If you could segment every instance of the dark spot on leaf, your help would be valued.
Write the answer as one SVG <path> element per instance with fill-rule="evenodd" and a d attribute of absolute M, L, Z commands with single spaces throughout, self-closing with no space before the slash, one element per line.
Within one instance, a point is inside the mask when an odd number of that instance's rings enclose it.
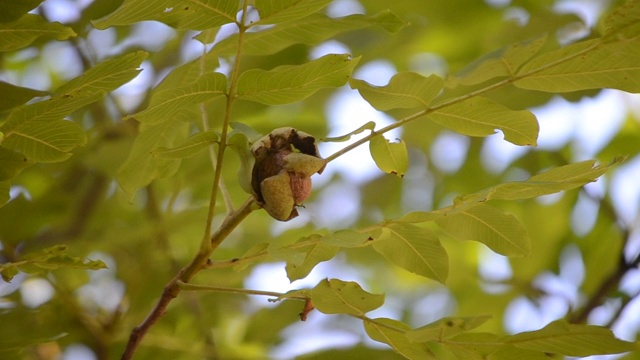
<path fill-rule="evenodd" d="M 445 322 L 445 325 L 449 327 L 453 327 L 454 325 L 453 321 L 449 320 Z"/>
<path fill-rule="evenodd" d="M 239 261 L 239 258 L 233 258 L 232 260 L 231 258 L 231 263 L 234 263 Z"/>

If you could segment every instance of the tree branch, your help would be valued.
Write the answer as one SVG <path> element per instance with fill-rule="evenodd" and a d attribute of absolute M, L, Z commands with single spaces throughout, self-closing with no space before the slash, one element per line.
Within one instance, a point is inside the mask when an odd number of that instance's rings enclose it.
<path fill-rule="evenodd" d="M 180 289 L 180 282 L 187 283 L 198 272 L 203 268 L 211 254 L 224 239 L 253 211 L 259 208 L 253 197 L 250 197 L 238 210 L 227 216 L 223 222 L 210 239 L 210 244 L 209 248 L 205 250 L 201 249 L 187 266 L 183 267 L 175 277 L 166 285 L 160 298 L 153 309 L 141 324 L 134 328 L 130 336 L 126 347 L 121 359 L 124 360 L 131 359 L 142 339 L 152 326 L 166 313 L 169 303 L 179 295 Z"/>

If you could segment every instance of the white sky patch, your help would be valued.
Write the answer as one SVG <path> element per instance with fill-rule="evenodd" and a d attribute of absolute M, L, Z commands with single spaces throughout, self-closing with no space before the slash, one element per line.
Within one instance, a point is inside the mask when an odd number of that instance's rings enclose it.
<path fill-rule="evenodd" d="M 33 277 L 35 278 L 29 278 L 25 280 L 20 288 L 20 292 L 22 301 L 25 306 L 31 308 L 36 308 L 49 301 L 54 295 L 55 291 L 52 285 L 45 279 Z"/>

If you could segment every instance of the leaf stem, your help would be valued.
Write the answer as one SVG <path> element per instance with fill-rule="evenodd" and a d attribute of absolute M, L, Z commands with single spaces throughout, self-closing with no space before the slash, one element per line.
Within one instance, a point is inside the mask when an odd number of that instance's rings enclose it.
<path fill-rule="evenodd" d="M 571 55 L 553 62 L 547 63 L 539 67 L 522 74 L 513 76 L 460 96 L 445 100 L 430 107 L 417 112 L 378 130 L 371 131 L 370 134 L 362 138 L 325 158 L 326 162 L 330 162 L 361 145 L 369 141 L 374 137 L 380 135 L 404 125 L 412 121 L 449 106 L 454 105 L 467 100 L 481 95 L 510 84 L 563 63 L 572 59 L 583 55 L 599 46 L 601 42 L 596 42 L 595 44 Z"/>
<path fill-rule="evenodd" d="M 216 161 L 210 201 L 205 232 L 201 245 L 201 250 L 207 249 L 210 245 L 208 241 L 210 235 L 217 199 L 217 193 L 221 180 L 222 167 L 227 143 L 227 137 L 231 116 L 234 101 L 236 97 L 237 89 L 237 82 L 239 75 L 240 61 L 242 49 L 242 44 L 247 27 L 245 25 L 247 15 L 248 1 L 244 1 L 243 6 L 242 13 L 240 21 L 236 23 L 238 27 L 238 44 L 234 63 L 229 80 L 229 87 L 220 138 Z"/>

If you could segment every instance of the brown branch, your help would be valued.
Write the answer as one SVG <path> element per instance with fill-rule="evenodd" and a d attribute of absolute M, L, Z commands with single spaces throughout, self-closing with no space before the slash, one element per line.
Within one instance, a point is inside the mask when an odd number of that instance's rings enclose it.
<path fill-rule="evenodd" d="M 135 351 L 146 334 L 153 325 L 165 314 L 170 303 L 180 292 L 179 282 L 188 282 L 198 272 L 203 268 L 211 254 L 217 247 L 250 213 L 259 207 L 252 196 L 237 210 L 226 217 L 224 221 L 212 236 L 210 240 L 211 246 L 206 251 L 200 250 L 189 264 L 180 270 L 180 272 L 167 284 L 159 300 L 153 309 L 140 325 L 134 328 L 131 334 L 124 352 L 121 358 L 123 360 L 131 359 Z"/>

